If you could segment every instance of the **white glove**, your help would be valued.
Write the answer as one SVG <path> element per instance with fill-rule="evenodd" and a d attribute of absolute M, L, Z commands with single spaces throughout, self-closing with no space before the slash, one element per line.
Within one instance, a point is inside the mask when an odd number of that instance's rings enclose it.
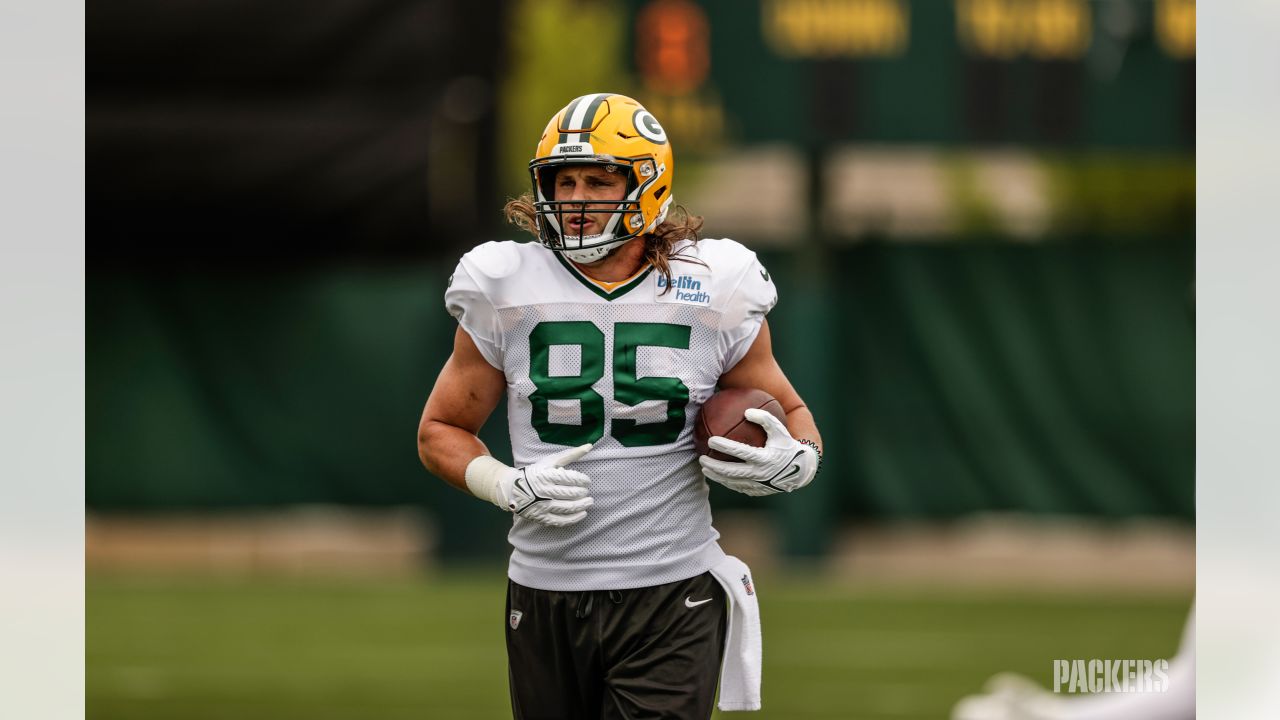
<path fill-rule="evenodd" d="M 572 525 L 585 518 L 587 508 L 594 504 L 587 487 L 591 481 L 584 473 L 563 467 L 578 460 L 591 449 L 592 443 L 571 448 L 522 468 L 513 468 L 487 455 L 477 456 L 466 468 L 466 484 L 473 495 L 488 500 L 500 508 L 541 524 L 557 527 Z"/>
<path fill-rule="evenodd" d="M 783 423 L 769 412 L 754 408 L 745 411 L 744 415 L 747 420 L 762 426 L 767 434 L 765 447 L 758 448 L 717 436 L 711 437 L 708 442 L 710 448 L 741 459 L 741 463 L 714 459 L 705 455 L 698 458 L 706 477 L 735 491 L 752 496 L 759 496 L 796 490 L 808 484 L 816 474 L 820 459 L 816 448 L 793 438 Z"/>

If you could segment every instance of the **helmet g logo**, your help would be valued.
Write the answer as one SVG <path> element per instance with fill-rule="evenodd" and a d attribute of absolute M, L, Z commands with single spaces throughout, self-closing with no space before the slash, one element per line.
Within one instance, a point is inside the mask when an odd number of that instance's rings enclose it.
<path fill-rule="evenodd" d="M 633 115 L 633 124 L 641 136 L 657 144 L 665 144 L 667 141 L 667 136 L 665 131 L 652 114 L 646 110 L 640 107 Z"/>

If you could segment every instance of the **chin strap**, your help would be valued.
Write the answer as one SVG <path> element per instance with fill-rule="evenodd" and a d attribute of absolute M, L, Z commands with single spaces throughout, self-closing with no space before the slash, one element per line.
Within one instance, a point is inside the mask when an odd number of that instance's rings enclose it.
<path fill-rule="evenodd" d="M 605 257 L 628 240 L 624 239 L 611 242 L 607 244 L 580 250 L 562 250 L 560 251 L 564 256 L 572 261 L 585 264 L 599 260 Z"/>

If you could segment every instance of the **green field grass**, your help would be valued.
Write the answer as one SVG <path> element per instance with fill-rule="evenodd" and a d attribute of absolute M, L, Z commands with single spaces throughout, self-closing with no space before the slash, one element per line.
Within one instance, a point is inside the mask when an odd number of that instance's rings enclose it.
<path fill-rule="evenodd" d="M 185 577 L 89 577 L 86 592 L 86 716 L 92 720 L 361 720 L 509 718 L 503 638 L 505 580 L 501 568 L 490 571 L 438 573 L 414 580 L 222 580 Z M 977 690 L 994 671 L 1016 670 L 1048 685 L 1053 658 L 1169 658 L 1174 654 L 1191 598 L 889 590 L 781 576 L 757 578 L 764 617 L 764 711 L 750 715 L 720 714 L 716 717 L 908 719 L 945 719 L 955 699 Z"/>

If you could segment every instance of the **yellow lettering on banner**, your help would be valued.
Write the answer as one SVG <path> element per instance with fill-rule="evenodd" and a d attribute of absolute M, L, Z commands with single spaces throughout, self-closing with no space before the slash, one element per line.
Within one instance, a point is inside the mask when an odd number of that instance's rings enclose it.
<path fill-rule="evenodd" d="M 1157 0 L 1155 11 L 1155 34 L 1162 49 L 1171 57 L 1182 59 L 1189 59 L 1195 57 L 1196 39 L 1196 0 Z"/>
<path fill-rule="evenodd" d="M 1091 37 L 1091 19 L 1089 6 L 1079 0 L 1042 0 L 1034 4 L 1032 23 L 1034 29 L 1030 54 L 1039 59 L 1071 59 L 1083 56 L 1089 45 Z"/>
<path fill-rule="evenodd" d="M 712 149 L 720 143 L 725 132 L 725 121 L 723 104 L 715 95 L 709 93 L 694 95 L 677 95 L 647 94 L 643 99 L 644 104 L 655 116 L 663 118 L 663 125 L 674 142 L 683 147 L 695 146 L 704 149 Z"/>
<path fill-rule="evenodd" d="M 1040 60 L 1078 59 L 1084 55 L 1091 43 L 1092 21 L 1088 0 L 955 0 L 957 34 L 962 44 L 975 54 L 1006 60 L 1025 54 Z"/>
<path fill-rule="evenodd" d="M 794 58 L 852 57 L 888 57 L 903 54 L 909 43 L 909 8 L 904 0 L 766 0 L 762 4 L 761 22 L 766 43 L 780 56 Z"/>
<path fill-rule="evenodd" d="M 972 50 L 979 54 L 1002 59 L 1009 59 L 1015 56 L 1019 49 L 1017 38 L 1017 18 L 1010 12 L 1004 0 L 959 0 L 956 5 L 957 29 L 962 41 Z"/>

